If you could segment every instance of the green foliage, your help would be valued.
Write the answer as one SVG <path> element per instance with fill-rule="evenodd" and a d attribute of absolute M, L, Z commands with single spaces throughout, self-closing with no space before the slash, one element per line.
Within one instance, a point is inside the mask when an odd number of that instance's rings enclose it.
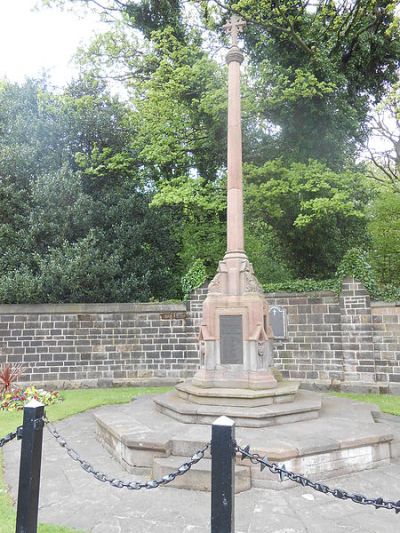
<path fill-rule="evenodd" d="M 293 272 L 294 277 L 327 278 L 333 275 L 340 260 L 348 248 L 363 242 L 366 228 L 365 207 L 371 195 L 366 182 L 362 175 L 351 171 L 335 172 L 322 163 L 310 160 L 307 164 L 299 163 L 285 164 L 281 158 L 259 166 L 245 165 L 246 187 L 246 207 L 258 220 L 262 220 L 273 229 L 285 260 Z"/>
<path fill-rule="evenodd" d="M 5 82 L 2 86 L 10 101 L 15 124 L 10 120 L 0 134 L 0 302 L 7 303 L 133 301 L 174 298 L 180 293 L 180 272 L 172 269 L 178 249 L 169 217 L 158 208 L 148 208 L 153 194 L 146 177 L 138 167 L 129 146 L 132 136 L 126 122 L 127 108 L 110 98 L 98 84 L 74 83 L 63 96 L 50 94 L 43 86 L 30 83 L 20 87 Z M 19 166 L 15 175 L 9 170 L 17 165 L 1 164 L 1 155 L 9 147 L 24 142 L 35 155 L 35 164 L 29 170 Z M 25 113 L 31 118 L 32 124 L 25 123 Z M 28 114 L 26 100 L 32 106 Z M 0 96 L 0 108 L 5 102 Z M 1 178 L 3 169 L 8 174 Z"/>
<path fill-rule="evenodd" d="M 261 284 L 279 282 L 282 280 L 292 279 L 293 275 L 292 270 L 285 258 L 280 244 L 272 227 L 262 220 L 259 219 L 249 206 L 245 206 L 245 246 L 247 254 L 252 264 L 258 280 Z"/>
<path fill-rule="evenodd" d="M 201 286 L 207 279 L 207 272 L 204 264 L 201 259 L 196 259 L 190 268 L 187 272 L 181 279 L 182 289 L 185 299 L 187 299 L 192 291 L 197 288 Z"/>
<path fill-rule="evenodd" d="M 354 248 L 347 251 L 342 260 L 339 266 L 336 274 L 336 278 L 338 285 L 338 290 L 340 291 L 341 282 L 345 277 L 350 276 L 361 282 L 374 300 L 391 301 L 400 300 L 400 285 L 378 283 L 377 274 L 370 262 L 370 257 L 367 252 L 359 248 Z"/>
<path fill-rule="evenodd" d="M 373 269 L 368 260 L 368 254 L 363 250 L 359 248 L 352 248 L 347 251 L 339 265 L 336 275 L 338 280 L 341 281 L 346 277 L 352 277 L 361 282 L 369 292 L 373 296 L 377 289 L 377 283 Z"/>
<path fill-rule="evenodd" d="M 372 206 L 370 220 L 368 225 L 368 229 L 371 236 L 371 250 L 369 256 L 377 275 L 378 281 L 383 284 L 390 284 L 400 286 L 400 194 L 384 192 L 380 194 Z"/>
<path fill-rule="evenodd" d="M 226 208 L 225 185 L 223 180 L 210 181 L 200 178 L 182 177 L 159 181 L 158 189 L 150 205 L 154 208 L 160 208 L 172 218 L 176 239 L 180 241 L 180 250 L 178 254 L 184 272 L 189 270 L 196 258 L 201 259 L 206 269 L 208 279 L 214 275 L 218 262 L 223 255 L 225 249 L 226 219 Z"/>
<path fill-rule="evenodd" d="M 137 0 L 132 2 L 82 0 L 84 4 L 92 5 L 119 21 L 78 55 L 83 76 L 58 95 L 48 90 L 44 80 L 26 82 L 21 86 L 4 82 L 0 86 L 0 301 L 122 301 L 175 298 L 180 294 L 180 279 L 198 257 L 203 263 L 208 277 L 213 275 L 225 249 L 226 66 L 215 60 L 215 37 L 227 44 L 227 38 L 221 27 L 232 10 L 250 21 L 243 36 L 247 59 L 243 67 L 242 89 L 245 172 L 246 248 L 262 283 L 298 278 L 331 279 L 343 255 L 352 247 L 370 248 L 366 212 L 375 194 L 357 163 L 357 151 L 367 132 L 367 115 L 371 102 L 381 102 L 389 86 L 397 82 L 400 53 L 399 25 L 394 2 L 370 0 L 355 2 L 277 2 L 238 0 L 207 2 Z M 376 202 L 369 226 L 372 242 L 371 259 L 379 283 L 398 283 L 396 223 L 386 246 L 380 236 L 385 225 L 383 211 Z M 121 82 L 127 102 L 123 103 L 106 91 L 106 78 Z M 72 4 L 76 0 L 47 0 L 49 4 Z"/>
<path fill-rule="evenodd" d="M 171 28 L 168 27 L 162 31 L 152 33 L 155 51 L 154 55 L 149 55 L 147 60 L 151 63 L 152 74 L 149 80 L 141 83 L 138 89 L 140 96 L 135 102 L 137 109 L 135 116 L 135 125 L 137 132 L 133 140 L 132 145 L 138 156 L 151 170 L 155 178 L 163 178 L 177 177 L 195 168 L 203 178 L 213 179 L 221 166 L 225 149 L 226 83 L 224 72 L 218 64 L 206 56 L 199 46 L 195 35 L 183 43 L 178 39 Z"/>
<path fill-rule="evenodd" d="M 0 278 L 0 303 L 41 303 L 42 299 L 42 289 L 41 284 L 38 278 L 26 265 L 22 265 L 19 269 L 3 273 Z"/>
<path fill-rule="evenodd" d="M 400 289 L 399 285 L 395 286 L 391 284 L 386 284 L 384 285 L 380 285 L 372 295 L 375 300 L 391 302 L 393 301 L 400 302 Z"/>
<path fill-rule="evenodd" d="M 263 287 L 266 293 L 281 292 L 303 292 L 326 291 L 333 291 L 337 292 L 338 288 L 337 280 L 333 279 L 326 280 L 304 279 L 296 279 L 274 283 L 264 283 Z"/>
<path fill-rule="evenodd" d="M 150 37 L 154 31 L 162 29 L 169 26 L 182 38 L 184 34 L 181 13 L 181 0 L 146 0 L 136 3 L 129 2 L 123 8 L 128 16 L 130 21 L 135 27 L 140 29 L 146 37 Z"/>
<path fill-rule="evenodd" d="M 365 126 L 370 101 L 380 101 L 389 83 L 396 81 L 400 55 L 399 44 L 399 20 L 395 12 L 396 2 L 386 0 L 377 4 L 376 0 L 362 0 L 358 2 L 328 2 L 321 0 L 312 9 L 308 2 L 289 1 L 272 3 L 267 0 L 230 0 L 217 3 L 222 9 L 211 11 L 207 2 L 203 2 L 210 18 L 214 18 L 213 25 L 219 27 L 229 14 L 228 10 L 235 11 L 254 24 L 248 24 L 244 37 L 258 103 L 258 119 L 279 127 L 276 138 L 280 153 L 290 160 L 306 162 L 310 158 L 322 160 L 337 169 L 342 167 L 348 158 L 352 158 L 359 142 L 365 138 L 366 130 Z"/>

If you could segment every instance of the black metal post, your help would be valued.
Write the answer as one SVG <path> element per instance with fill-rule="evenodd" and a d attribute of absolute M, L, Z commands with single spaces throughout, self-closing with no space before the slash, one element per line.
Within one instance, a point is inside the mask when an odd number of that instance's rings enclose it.
<path fill-rule="evenodd" d="M 212 424 L 211 454 L 212 456 L 212 470 L 211 475 L 212 479 L 211 496 L 211 533 L 234 533 L 234 506 L 235 484 L 235 425 L 233 421 L 223 415 Z"/>
<path fill-rule="evenodd" d="M 42 448 L 44 405 L 33 399 L 24 409 L 21 453 L 18 496 L 16 529 L 16 533 L 37 533 L 37 527 L 39 492 Z"/>

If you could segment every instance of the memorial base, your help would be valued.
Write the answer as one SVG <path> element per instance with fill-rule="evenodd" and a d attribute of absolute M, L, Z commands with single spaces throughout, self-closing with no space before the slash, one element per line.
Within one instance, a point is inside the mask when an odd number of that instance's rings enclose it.
<path fill-rule="evenodd" d="M 262 428 L 236 427 L 236 440 L 240 446 L 250 445 L 251 451 L 267 457 L 270 461 L 285 464 L 287 469 L 300 473 L 314 480 L 318 480 L 385 465 L 400 452 L 400 448 L 392 445 L 393 433 L 383 424 L 375 423 L 372 414 L 376 407 L 346 399 L 324 396 L 322 400 L 322 407 L 319 418 Z M 210 441 L 211 427 L 203 423 L 189 424 L 173 419 L 160 412 L 154 400 L 159 403 L 165 401 L 165 396 L 139 399 L 130 404 L 104 407 L 94 413 L 97 424 L 97 437 L 128 472 L 148 476 L 152 479 L 162 477 L 182 464 L 196 451 Z M 270 474 L 267 468 L 261 473 L 259 466 L 241 460 L 238 454 L 236 476 L 238 492 L 252 487 L 284 489 L 294 485 L 291 481 L 280 482 L 278 476 Z M 205 458 L 193 467 L 190 474 L 177 478 L 169 487 L 197 490 L 210 490 L 211 480 L 209 450 Z M 297 401 L 321 403 L 321 395 L 307 391 L 299 391 Z M 282 407 L 294 404 L 284 403 L 273 406 Z"/>
<path fill-rule="evenodd" d="M 233 420 L 238 427 L 247 427 L 260 428 L 318 418 L 321 402 L 318 395 L 308 395 L 302 392 L 296 394 L 298 387 L 298 383 L 283 383 L 277 388 L 254 391 L 246 389 L 206 388 L 196 387 L 191 381 L 176 385 L 175 390 L 160 396 L 154 399 L 157 410 L 173 419 L 189 424 L 210 424 L 220 416 L 227 416 Z"/>
<path fill-rule="evenodd" d="M 236 388 L 241 389 L 258 390 L 273 389 L 278 385 L 271 369 L 265 370 L 253 371 L 242 369 L 232 368 L 228 365 L 225 366 L 210 370 L 203 368 L 198 371 L 193 379 L 193 385 L 202 388 L 220 388 L 231 389 Z"/>

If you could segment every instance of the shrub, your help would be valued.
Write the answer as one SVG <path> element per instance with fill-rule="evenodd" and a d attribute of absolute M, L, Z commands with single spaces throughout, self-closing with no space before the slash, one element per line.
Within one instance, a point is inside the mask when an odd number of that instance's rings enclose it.
<path fill-rule="evenodd" d="M 368 260 L 368 256 L 366 252 L 359 248 L 350 248 L 345 254 L 337 270 L 336 275 L 338 281 L 340 284 L 345 277 L 350 276 L 361 282 L 372 296 L 378 291 L 378 286 L 373 269 Z"/>
<path fill-rule="evenodd" d="M 185 301 L 189 296 L 192 291 L 200 286 L 205 282 L 207 278 L 207 274 L 205 266 L 201 259 L 196 259 L 188 271 L 181 279 L 182 288 L 184 296 Z"/>
<path fill-rule="evenodd" d="M 290 280 L 283 282 L 267 283 L 262 285 L 266 293 L 278 292 L 301 292 L 324 291 L 330 290 L 333 291 L 337 291 L 337 281 L 333 279 L 323 280 L 316 280 L 307 278 L 305 279 L 300 279 Z"/>
<path fill-rule="evenodd" d="M 14 381 L 15 383 L 19 379 L 24 370 L 22 364 L 12 364 L 6 363 L 0 367 L 0 397 L 7 393 L 9 393 L 12 389 Z"/>

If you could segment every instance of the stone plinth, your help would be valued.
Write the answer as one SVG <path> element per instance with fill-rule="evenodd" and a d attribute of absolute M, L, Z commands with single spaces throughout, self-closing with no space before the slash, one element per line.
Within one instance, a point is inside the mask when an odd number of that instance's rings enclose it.
<path fill-rule="evenodd" d="M 194 386 L 206 388 L 233 388 L 263 390 L 276 387 L 277 383 L 272 371 L 272 356 L 271 333 L 268 323 L 268 306 L 261 287 L 254 274 L 252 267 L 244 253 L 228 253 L 219 264 L 218 272 L 208 287 L 208 294 L 203 305 L 203 316 L 200 331 L 201 367 L 192 380 Z"/>
<path fill-rule="evenodd" d="M 245 406 L 235 405 L 237 400 L 231 397 L 232 402 L 226 397 L 207 396 L 197 397 L 197 402 L 189 401 L 182 398 L 178 392 L 172 391 L 155 399 L 156 409 L 176 420 L 189 424 L 211 424 L 217 418 L 224 415 L 234 420 L 238 427 L 247 427 L 260 428 L 290 423 L 318 418 L 321 402 L 319 398 L 305 391 L 298 394 L 295 402 L 271 403 L 264 405 L 255 405 L 262 402 L 262 397 L 255 400 L 252 406 Z M 272 399 L 267 397 L 269 402 Z"/>
<path fill-rule="evenodd" d="M 276 403 L 285 403 L 293 401 L 299 388 L 299 383 L 295 382 L 286 382 L 278 383 L 277 387 L 273 389 L 255 390 L 247 389 L 207 388 L 197 387 L 189 380 L 174 386 L 179 397 L 190 402 L 199 404 L 221 406 L 244 407 L 250 408 L 270 405 Z"/>

